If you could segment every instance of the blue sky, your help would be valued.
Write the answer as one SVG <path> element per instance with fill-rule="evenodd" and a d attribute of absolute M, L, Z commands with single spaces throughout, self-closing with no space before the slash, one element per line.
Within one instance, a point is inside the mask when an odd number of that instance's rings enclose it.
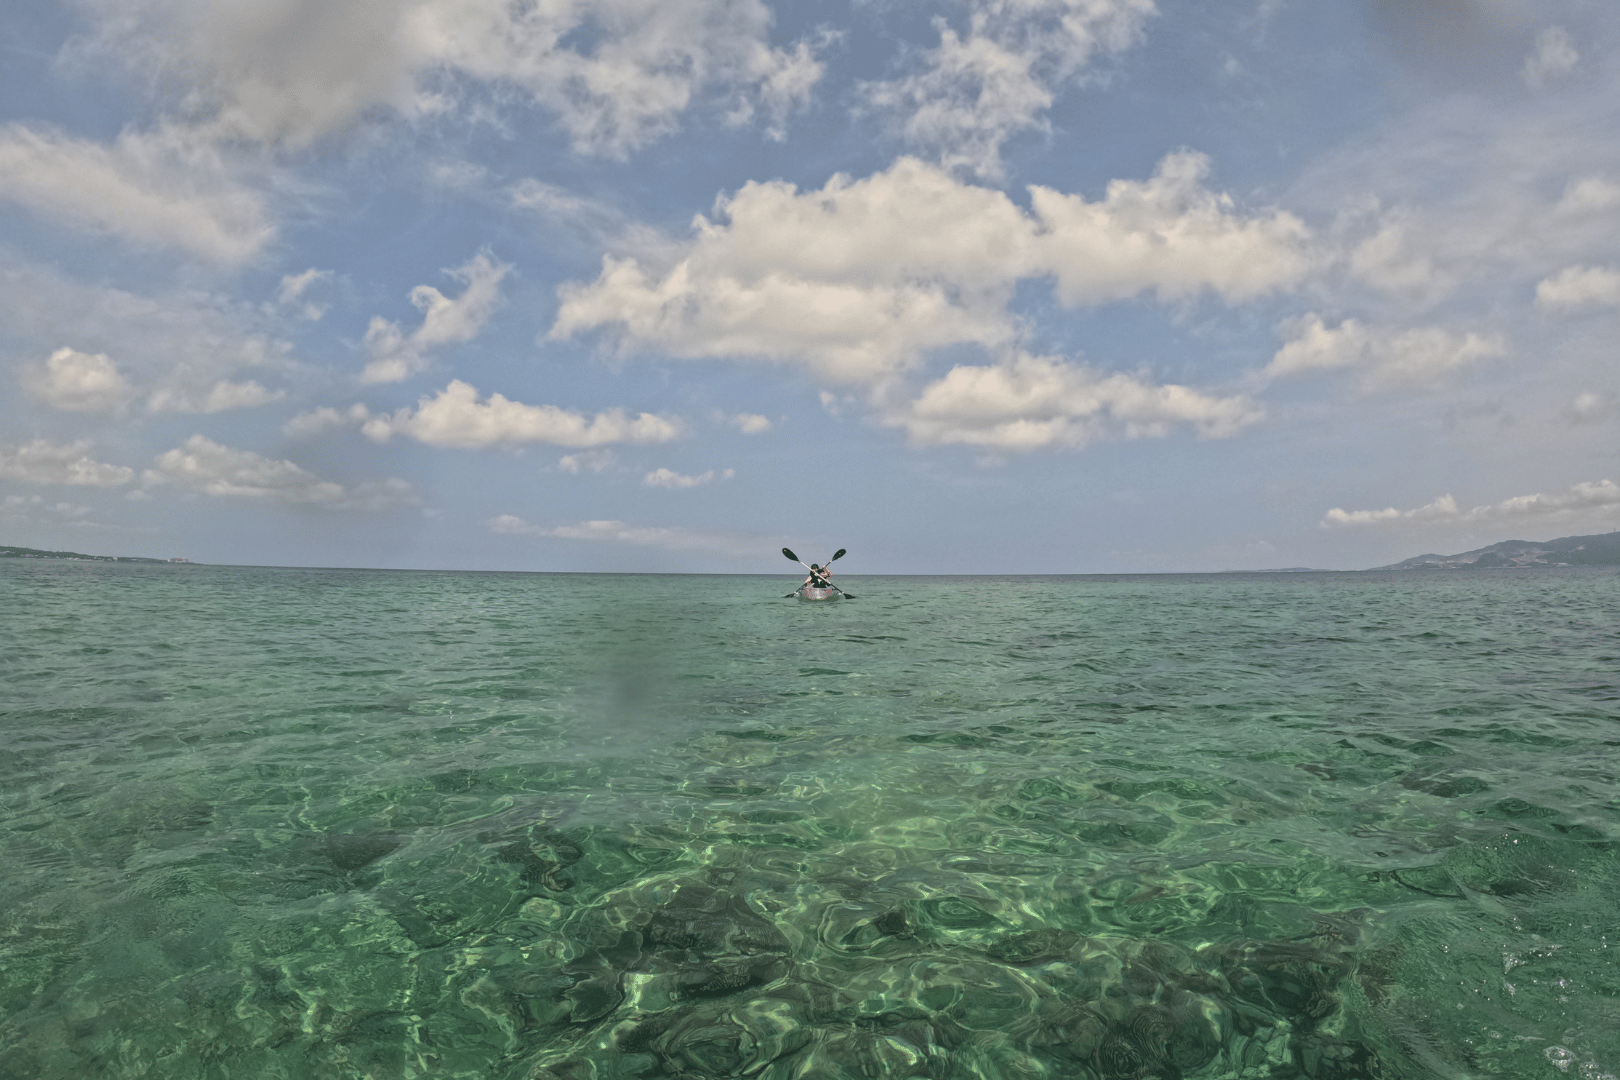
<path fill-rule="evenodd" d="M 814 559 L 846 546 L 851 573 L 1159 572 L 1309 566 L 1358 570 L 1423 552 L 1620 529 L 1620 161 L 1619 10 L 1595 0 L 1371 0 L 1323 5 L 1287 0 L 962 0 L 958 2 L 699 0 L 124 0 L 19 1 L 0 18 L 0 543 L 236 563 L 537 570 L 791 572 L 780 546 Z"/>

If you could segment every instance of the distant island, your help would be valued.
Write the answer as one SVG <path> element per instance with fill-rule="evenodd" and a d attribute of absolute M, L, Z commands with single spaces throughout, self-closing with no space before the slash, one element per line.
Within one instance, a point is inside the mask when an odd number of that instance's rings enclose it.
<path fill-rule="evenodd" d="M 189 563 L 190 559 L 178 558 L 164 559 L 124 556 L 103 556 L 64 551 L 53 551 L 23 547 L 7 546 L 0 546 L 0 558 L 58 559 L 63 560 L 116 562 L 125 563 Z"/>
<path fill-rule="evenodd" d="M 1544 542 L 1513 540 L 1504 541 L 1479 549 L 1453 555 L 1424 554 L 1373 570 L 1470 570 L 1581 566 L 1620 566 L 1620 531 L 1605 534 L 1565 537 Z"/>

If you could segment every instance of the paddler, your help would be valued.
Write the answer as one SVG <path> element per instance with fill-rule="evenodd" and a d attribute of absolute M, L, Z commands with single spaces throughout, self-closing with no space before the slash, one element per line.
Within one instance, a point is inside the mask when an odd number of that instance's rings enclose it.
<path fill-rule="evenodd" d="M 805 580 L 803 587 L 816 588 L 827 588 L 831 586 L 830 580 L 832 573 L 829 567 L 825 568 L 817 564 L 811 564 L 810 573 Z"/>

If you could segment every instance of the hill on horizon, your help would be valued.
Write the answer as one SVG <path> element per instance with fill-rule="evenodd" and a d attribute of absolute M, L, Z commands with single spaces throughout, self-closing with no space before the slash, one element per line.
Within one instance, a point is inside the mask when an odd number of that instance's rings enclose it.
<path fill-rule="evenodd" d="M 1620 531 L 1603 534 L 1564 537 L 1544 542 L 1507 540 L 1478 549 L 1453 555 L 1423 554 L 1373 570 L 1445 570 L 1494 569 L 1596 565 L 1620 565 Z"/>

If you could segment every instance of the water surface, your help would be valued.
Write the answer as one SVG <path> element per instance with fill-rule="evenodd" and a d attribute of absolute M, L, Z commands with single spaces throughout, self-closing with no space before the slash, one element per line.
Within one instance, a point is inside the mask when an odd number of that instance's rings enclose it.
<path fill-rule="evenodd" d="M 1620 574 L 1611 571 L 1014 578 L 840 578 L 860 599 L 826 606 L 782 600 L 790 578 L 434 573 L 4 561 L 0 582 L 0 1074 L 19 1077 L 852 1078 L 1503 1077 L 1604 1079 L 1620 1068 Z"/>

